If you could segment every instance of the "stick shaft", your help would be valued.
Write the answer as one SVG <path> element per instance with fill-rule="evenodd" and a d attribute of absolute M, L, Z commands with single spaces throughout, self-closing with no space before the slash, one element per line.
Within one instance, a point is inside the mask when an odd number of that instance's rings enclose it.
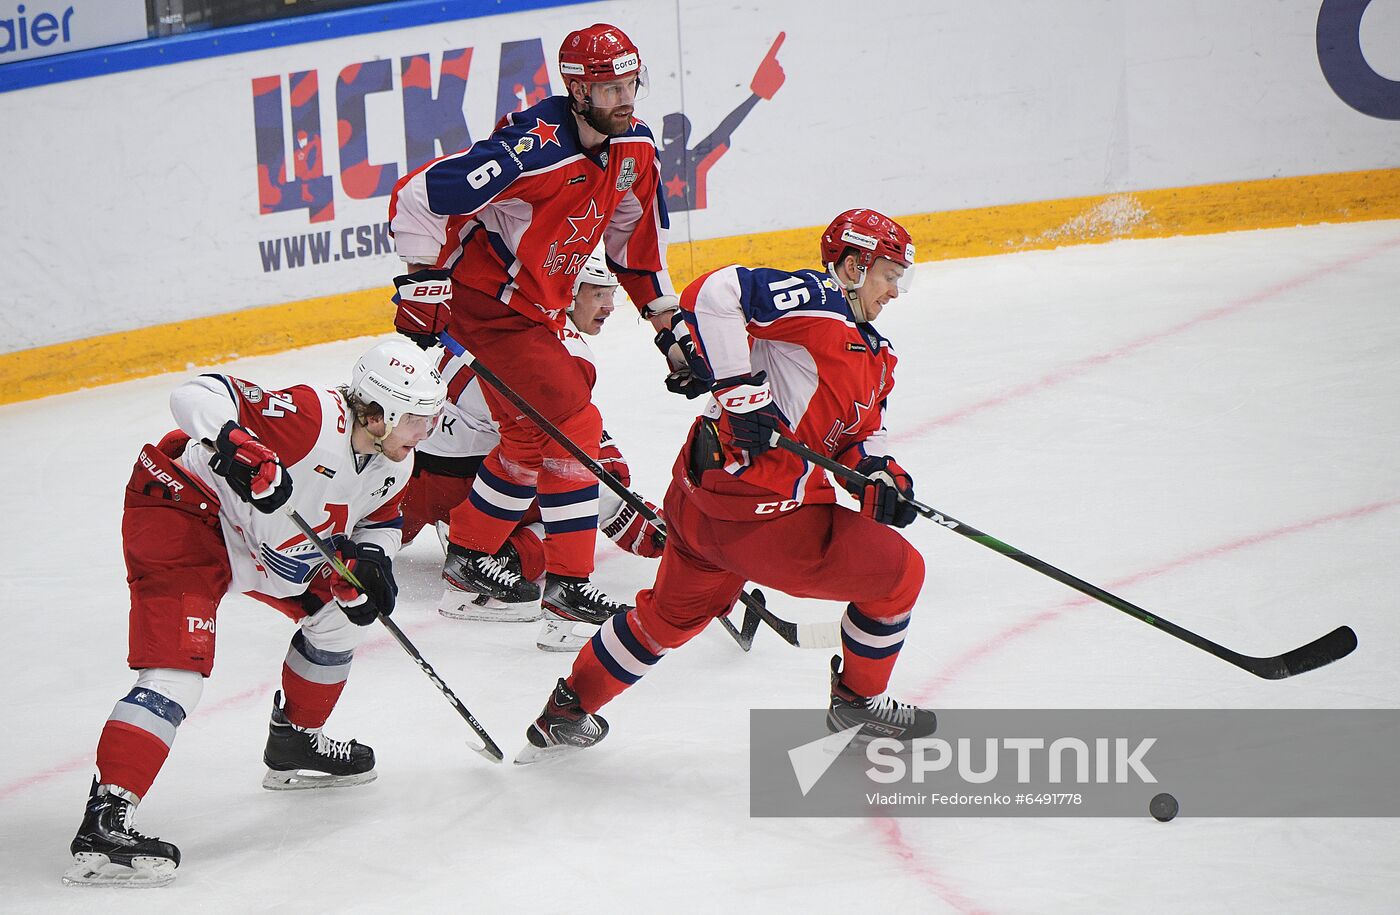
<path fill-rule="evenodd" d="M 398 626 L 389 617 L 379 614 L 377 618 L 385 627 L 483 742 L 483 747 L 473 749 L 496 762 L 502 761 L 503 753 L 482 726 L 437 673 Z M 288 509 L 288 515 L 301 532 L 306 536 L 323 558 L 330 562 L 340 576 L 357 588 L 362 588 L 361 584 L 338 556 L 295 509 Z"/>
<path fill-rule="evenodd" d="M 977 542 L 1040 573 L 1200 649 L 1261 677 L 1276 679 L 1318 667 L 1344 656 L 1355 647 L 1355 634 L 1347 627 L 1342 627 L 1315 641 L 1285 654 L 1271 658 L 1257 658 L 1236 652 L 1157 615 L 933 508 L 903 494 L 899 496 L 920 514 L 945 528 Z M 871 478 L 780 434 L 774 433 L 774 445 L 828 470 L 842 479 L 864 486 L 874 484 Z"/>

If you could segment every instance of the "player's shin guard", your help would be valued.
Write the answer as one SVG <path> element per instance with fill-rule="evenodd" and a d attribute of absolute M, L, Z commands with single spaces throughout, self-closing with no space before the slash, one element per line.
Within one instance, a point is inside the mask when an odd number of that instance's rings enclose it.
<path fill-rule="evenodd" d="M 569 685 L 578 696 L 580 707 L 589 712 L 595 712 L 641 678 L 657 663 L 667 650 L 651 651 L 634 628 L 636 624 L 636 610 L 614 615 L 601 625 L 598 632 L 580 651 L 568 680 Z"/>
<path fill-rule="evenodd" d="M 536 496 L 535 486 L 514 482 L 505 472 L 496 453 L 492 452 L 480 466 L 468 498 L 451 510 L 449 536 L 452 542 L 466 549 L 495 554 L 518 524 Z"/>
<path fill-rule="evenodd" d="M 593 571 L 595 546 L 598 524 L 598 499 L 599 485 L 595 482 L 580 486 L 576 480 L 550 480 L 549 485 L 566 488 L 546 490 L 544 480 L 539 495 L 540 511 L 546 534 L 545 549 L 547 570 L 553 574 L 567 577 L 588 578 Z"/>
<path fill-rule="evenodd" d="M 97 748 L 97 764 L 100 783 L 122 788 L 139 798 L 146 795 L 169 753 L 179 726 L 197 703 L 202 690 L 203 677 L 196 672 L 165 669 L 141 670 L 136 684 L 126 697 L 116 703 L 103 729 Z"/>
<path fill-rule="evenodd" d="M 841 622 L 844 668 L 842 679 L 852 691 L 862 696 L 878 696 L 885 691 L 904 639 L 910 616 L 907 611 L 889 620 L 875 619 L 864 614 L 853 604 L 849 604 Z"/>
<path fill-rule="evenodd" d="M 345 686 L 353 657 L 353 650 L 329 650 L 312 644 L 300 629 L 293 637 L 283 665 L 282 684 L 286 700 L 285 713 L 288 720 L 301 728 L 318 728 L 324 725 Z"/>

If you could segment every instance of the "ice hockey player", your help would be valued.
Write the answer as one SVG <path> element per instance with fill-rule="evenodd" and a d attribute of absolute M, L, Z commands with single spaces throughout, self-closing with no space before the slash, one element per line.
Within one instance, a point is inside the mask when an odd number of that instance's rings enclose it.
<path fill-rule="evenodd" d="M 390 227 L 408 272 L 397 279 L 395 328 L 428 347 L 444 329 L 592 458 L 604 429 L 585 373 L 558 337 L 576 277 L 599 241 L 632 300 L 658 332 L 671 332 L 677 303 L 663 258 L 668 221 L 652 132 L 633 116 L 634 104 L 647 90 L 647 72 L 636 46 L 618 27 L 600 23 L 568 34 L 557 59 L 566 92 L 504 118 L 494 133 L 464 151 L 439 158 L 400 180 L 390 199 Z M 452 516 L 449 537 L 455 576 L 474 590 L 510 604 L 534 597 L 534 583 L 515 589 L 502 587 L 491 564 L 530 502 L 537 499 L 547 537 L 543 603 L 565 617 L 605 614 L 614 603 L 590 583 L 597 527 L 598 483 L 581 464 L 489 386 L 482 392 L 501 433 L 501 445 L 480 464 L 473 490 L 477 496 Z M 684 368 L 684 358 L 671 357 L 671 369 Z"/>
<path fill-rule="evenodd" d="M 795 596 L 849 601 L 842 623 L 843 657 L 832 658 L 828 725 L 834 732 L 861 725 L 859 737 L 913 738 L 934 732 L 935 713 L 892 700 L 884 694 L 923 580 L 923 557 L 893 528 L 906 526 L 917 514 L 898 494 L 913 495 L 912 477 L 887 453 L 884 413 L 894 382 L 895 355 L 872 322 L 912 279 L 914 247 L 902 226 L 871 209 L 840 213 L 821 236 L 820 253 L 826 271 L 728 267 L 701 276 L 684 290 L 680 304 L 704 365 L 695 367 L 697 377 L 709 371 L 713 396 L 679 454 L 664 504 L 668 535 L 655 584 L 637 595 L 636 609 L 611 617 L 577 656 L 570 676 L 559 681 L 539 718 L 530 727 L 518 763 L 599 742 L 609 729 L 597 710 L 648 672 L 668 652 L 696 636 L 714 617 L 729 612 L 746 580 L 767 585 Z M 827 475 L 772 442 L 776 431 L 869 476 L 874 482 L 858 493 L 860 512 L 838 505 Z"/>
<path fill-rule="evenodd" d="M 375 779 L 373 750 L 355 741 L 332 740 L 321 731 L 346 682 L 355 648 L 369 623 L 393 610 L 397 590 L 391 562 L 400 544 L 400 495 L 412 469 L 412 448 L 431 433 L 444 401 L 445 387 L 427 355 L 410 342 L 397 338 L 374 346 L 355 363 L 349 385 L 326 389 L 303 385 L 273 391 L 225 374 L 204 374 L 178 387 L 169 400 L 178 428 L 142 450 L 126 489 L 122 533 L 131 599 L 128 665 L 138 673 L 134 687 L 112 708 L 95 753 L 98 773 L 71 851 L 76 861 L 63 880 L 80 885 L 160 886 L 172 881 L 181 856 L 173 844 L 136 832 L 132 816 L 166 760 L 179 726 L 195 708 L 214 661 L 217 608 L 230 589 L 267 602 L 298 624 L 282 667 L 282 690 L 275 695 L 264 759 L 266 788 L 289 789 L 361 784 Z M 365 589 L 361 591 L 337 575 L 291 521 L 294 509 L 332 545 Z"/>
<path fill-rule="evenodd" d="M 477 471 L 484 458 L 499 445 L 500 437 L 481 390 L 482 383 L 469 366 L 471 355 L 446 355 L 438 366 L 448 386 L 449 401 L 437 430 L 418 447 L 414 470 L 404 494 L 404 541 L 409 543 L 425 525 L 437 525 L 442 532 L 450 515 L 470 499 L 489 513 L 499 511 L 499 497 L 491 486 L 475 490 Z M 445 591 L 438 612 L 460 620 L 531 621 L 547 616 L 536 644 L 543 650 L 577 651 L 609 615 L 628 608 L 601 595 L 581 609 L 559 608 L 573 615 L 564 617 L 554 609 L 542 610 L 538 590 L 547 568 L 538 503 L 531 499 L 500 552 L 481 567 L 503 587 L 523 599 L 505 603 L 473 588 L 472 576 L 461 574 L 462 557 L 449 553 L 444 569 Z M 597 372 L 587 337 L 597 335 L 613 311 L 618 277 L 608 269 L 601 253 L 595 251 L 575 278 L 574 303 L 557 335 L 592 384 Z M 651 558 L 659 557 L 665 535 L 604 486 L 600 488 L 598 521 L 604 533 L 620 547 L 635 554 Z M 629 467 L 606 430 L 599 445 L 598 463 L 626 486 L 631 486 Z"/>

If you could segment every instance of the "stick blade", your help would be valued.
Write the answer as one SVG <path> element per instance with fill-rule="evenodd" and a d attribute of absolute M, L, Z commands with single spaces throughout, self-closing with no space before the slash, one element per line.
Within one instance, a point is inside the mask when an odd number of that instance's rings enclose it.
<path fill-rule="evenodd" d="M 1248 658 L 1249 663 L 1241 666 L 1260 677 L 1273 680 L 1282 679 L 1322 667 L 1347 656 L 1357 648 L 1358 641 L 1354 630 L 1344 625 L 1307 644 L 1280 655 L 1269 658 Z"/>
<path fill-rule="evenodd" d="M 482 730 L 476 734 L 482 740 L 483 746 L 478 746 L 471 740 L 466 741 L 471 749 L 492 762 L 498 764 L 503 762 L 503 752 L 495 742 Z"/>
<path fill-rule="evenodd" d="M 718 617 L 721 626 L 734 640 L 744 652 L 749 652 L 760 621 L 756 614 L 746 608 L 742 623 L 742 628 L 736 628 L 730 619 L 728 614 Z"/>

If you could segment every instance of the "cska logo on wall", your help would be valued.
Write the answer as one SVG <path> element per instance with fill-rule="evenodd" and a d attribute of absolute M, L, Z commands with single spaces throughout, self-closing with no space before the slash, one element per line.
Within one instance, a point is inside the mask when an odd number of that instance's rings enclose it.
<path fill-rule="evenodd" d="M 258 77 L 251 80 L 259 214 L 306 210 L 309 223 L 322 224 L 335 220 L 337 201 L 388 197 L 398 179 L 439 156 L 465 149 L 473 143 L 463 108 L 474 49 L 444 50 L 435 82 L 429 53 L 349 63 L 332 78 L 314 69 Z M 671 212 L 706 208 L 708 172 L 730 147 L 734 131 L 760 101 L 772 99 L 786 79 L 776 55 L 786 36 L 780 31 L 751 78 L 749 95 L 700 141 L 691 139 L 691 122 L 683 112 L 638 112 L 647 123 L 663 125 L 656 135 L 666 206 Z M 389 254 L 393 249 L 386 220 L 372 224 L 332 227 L 257 242 L 264 273 Z M 541 38 L 502 43 L 497 81 L 495 120 L 534 105 L 554 93 Z M 373 121 L 390 97 L 402 110 L 402 155 L 394 161 L 370 161 L 370 137 L 374 133 L 376 150 L 383 149 L 383 125 Z M 559 143 L 556 127 L 542 123 L 517 146 L 517 152 Z M 625 191 L 639 176 L 625 160 L 616 187 Z M 327 147 L 334 143 L 340 172 L 334 175 L 326 160 Z M 334 135 L 322 125 L 335 125 Z M 400 76 L 395 90 L 394 67 Z"/>
<path fill-rule="evenodd" d="M 387 196 L 398 178 L 440 155 L 464 149 L 473 143 L 462 107 L 474 49 L 468 48 L 444 51 L 437 84 L 433 86 L 428 53 L 399 58 L 404 154 L 400 162 L 369 162 L 368 96 L 393 91 L 392 60 L 384 59 L 353 63 L 343 68 L 335 78 L 333 120 L 340 163 L 339 192 L 325 167 L 320 74 L 314 70 L 254 78 L 252 86 L 260 214 L 306 209 L 312 223 L 334 220 L 337 192 L 355 200 Z M 540 39 L 502 43 L 496 118 L 535 104 L 552 94 Z M 291 163 L 287 161 L 284 105 L 289 105 L 293 138 Z"/>

